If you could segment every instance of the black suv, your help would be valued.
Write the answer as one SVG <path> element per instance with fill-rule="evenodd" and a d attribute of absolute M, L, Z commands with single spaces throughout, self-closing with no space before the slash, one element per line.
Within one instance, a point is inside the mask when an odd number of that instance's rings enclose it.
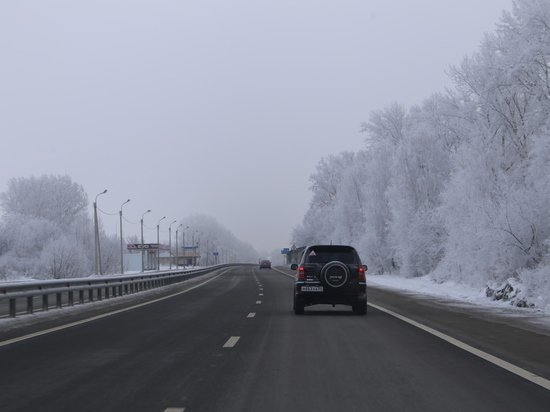
<path fill-rule="evenodd" d="M 357 252 L 352 246 L 334 245 L 315 245 L 306 247 L 303 253 L 299 264 L 291 264 L 291 270 L 297 270 L 294 291 L 294 314 L 303 314 L 305 306 L 317 304 L 338 304 L 351 305 L 353 312 L 359 315 L 365 315 L 367 310 L 366 303 L 366 265 L 362 264 Z"/>

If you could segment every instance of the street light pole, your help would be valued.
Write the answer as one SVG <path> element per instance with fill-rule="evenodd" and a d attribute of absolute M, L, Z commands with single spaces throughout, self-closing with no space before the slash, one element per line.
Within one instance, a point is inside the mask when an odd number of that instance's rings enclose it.
<path fill-rule="evenodd" d="M 160 223 L 164 218 L 165 220 L 166 216 L 163 216 L 157 223 L 157 270 L 160 270 L 160 246 L 159 231 Z"/>
<path fill-rule="evenodd" d="M 201 237 L 201 232 L 198 232 L 197 245 L 196 244 L 197 248 L 199 267 L 201 264 L 202 258 L 201 254 L 201 250 L 200 243 L 201 245 L 201 240 L 200 235 Z"/>
<path fill-rule="evenodd" d="M 176 269 L 178 269 L 179 263 L 179 259 L 178 242 L 178 232 L 179 228 L 183 226 L 183 224 L 181 224 L 177 227 L 176 232 Z"/>
<path fill-rule="evenodd" d="M 130 202 L 130 199 L 129 199 L 123 203 L 120 207 L 119 213 L 120 221 L 120 262 L 121 274 L 124 274 L 123 255 L 123 236 L 122 215 L 122 208 L 126 203 Z"/>
<path fill-rule="evenodd" d="M 142 259 L 141 272 L 144 272 L 144 244 L 143 225 L 143 221 L 144 215 L 151 212 L 151 210 L 150 209 L 143 213 L 140 221 L 141 225 L 141 255 Z"/>
<path fill-rule="evenodd" d="M 206 244 L 206 266 L 209 266 L 209 256 L 210 252 L 209 247 L 209 239 L 207 239 Z"/>
<path fill-rule="evenodd" d="M 172 268 L 172 255 L 171 238 L 171 227 L 175 222 L 176 224 L 177 220 L 174 220 L 174 221 L 170 223 L 169 228 L 169 259 L 170 271 Z"/>
<path fill-rule="evenodd" d="M 195 233 L 199 231 L 196 228 L 192 233 L 192 238 L 193 256 L 193 267 L 196 266 L 197 260 L 197 246 L 195 242 Z"/>
<path fill-rule="evenodd" d="M 108 192 L 106 188 L 104 191 L 96 195 L 93 205 L 94 211 L 94 226 L 95 248 L 95 258 L 96 274 L 102 275 L 101 260 L 100 245 L 99 232 L 97 212 L 97 198 L 102 195 Z"/>
<path fill-rule="evenodd" d="M 189 229 L 189 226 L 186 226 L 184 230 L 182 230 L 182 246 L 184 262 L 184 268 L 186 265 L 187 260 L 186 256 L 185 241 L 185 231 Z"/>

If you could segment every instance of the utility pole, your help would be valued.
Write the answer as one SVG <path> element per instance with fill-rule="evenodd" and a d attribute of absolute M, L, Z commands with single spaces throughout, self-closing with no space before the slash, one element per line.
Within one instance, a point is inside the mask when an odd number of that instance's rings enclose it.
<path fill-rule="evenodd" d="M 123 203 L 120 207 L 119 213 L 120 221 L 120 268 L 121 268 L 119 273 L 124 274 L 123 253 L 123 233 L 122 212 L 122 208 L 126 203 L 130 202 L 130 199 L 129 199 Z"/>
<path fill-rule="evenodd" d="M 170 271 L 172 268 L 172 247 L 171 227 L 175 222 L 176 224 L 177 220 L 174 220 L 174 221 L 170 223 L 169 228 L 169 265 Z"/>
<path fill-rule="evenodd" d="M 144 215 L 151 212 L 151 210 L 150 209 L 143 213 L 140 221 L 141 225 L 141 257 L 142 259 L 141 272 L 144 272 L 144 266 L 145 268 L 144 259 L 144 244 L 143 225 L 143 221 Z"/>
<path fill-rule="evenodd" d="M 183 226 L 183 224 L 181 224 L 177 227 L 176 232 L 176 269 L 178 269 L 179 265 L 179 259 L 178 242 L 178 232 L 179 228 Z"/>
<path fill-rule="evenodd" d="M 94 211 L 94 226 L 95 248 L 95 258 L 96 274 L 102 275 L 101 258 L 100 246 L 99 231 L 98 219 L 97 212 L 97 198 L 102 195 L 108 192 L 106 188 L 104 191 L 96 195 L 93 205 Z"/>
<path fill-rule="evenodd" d="M 166 216 L 163 216 L 157 223 L 157 264 L 157 270 L 160 270 L 160 248 L 159 231 L 160 223 L 164 218 L 165 220 Z"/>

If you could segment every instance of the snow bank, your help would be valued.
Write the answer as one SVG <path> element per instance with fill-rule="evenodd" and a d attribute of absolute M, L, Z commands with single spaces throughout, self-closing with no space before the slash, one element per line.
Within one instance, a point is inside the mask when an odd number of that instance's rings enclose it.
<path fill-rule="evenodd" d="M 548 270 L 539 269 L 528 273 L 532 279 L 532 284 L 516 281 L 511 283 L 515 290 L 510 300 L 496 300 L 492 297 L 487 295 L 487 288 L 477 288 L 450 280 L 443 282 L 436 281 L 428 275 L 420 277 L 406 278 L 394 274 L 376 275 L 368 276 L 367 281 L 368 285 L 376 286 L 424 296 L 443 298 L 489 308 L 502 309 L 509 309 L 519 314 L 543 313 L 550 315 L 550 294 L 548 289 L 550 285 L 548 278 Z M 513 304 L 522 298 L 528 303 L 528 307 L 518 307 Z M 540 290 L 539 286 L 543 282 L 539 278 L 546 278 L 547 290 Z"/>

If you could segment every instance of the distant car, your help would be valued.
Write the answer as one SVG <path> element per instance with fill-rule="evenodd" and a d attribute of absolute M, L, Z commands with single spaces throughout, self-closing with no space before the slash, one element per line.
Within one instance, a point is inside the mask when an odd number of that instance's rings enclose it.
<path fill-rule="evenodd" d="M 306 306 L 318 304 L 337 304 L 350 305 L 354 313 L 361 315 L 365 315 L 367 311 L 366 280 L 367 265 L 363 265 L 357 252 L 353 247 L 344 245 L 313 245 L 305 248 L 299 264 L 292 264 L 291 269 L 297 271 L 294 289 L 294 311 L 296 315 L 303 314 Z"/>
<path fill-rule="evenodd" d="M 261 260 L 259 264 L 259 267 L 260 269 L 265 268 L 271 268 L 271 261 L 269 260 Z"/>

